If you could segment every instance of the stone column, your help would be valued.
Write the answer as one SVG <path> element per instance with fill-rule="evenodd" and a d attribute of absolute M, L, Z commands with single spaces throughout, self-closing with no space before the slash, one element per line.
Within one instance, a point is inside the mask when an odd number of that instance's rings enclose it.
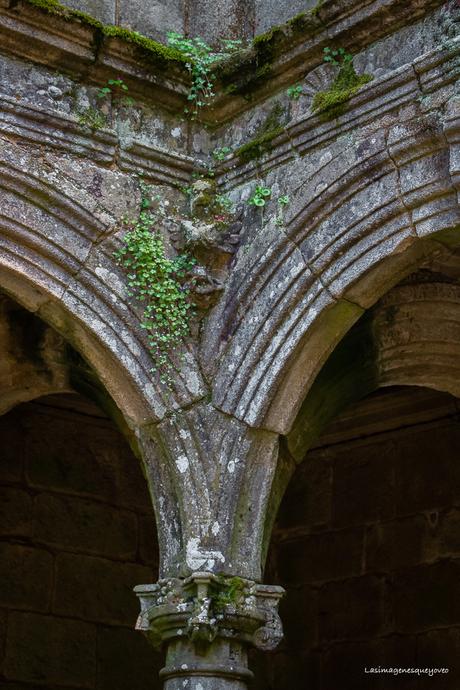
<path fill-rule="evenodd" d="M 134 589 L 140 600 L 141 612 L 135 628 L 145 633 L 151 643 L 157 647 L 163 644 L 167 646 L 166 664 L 160 673 L 166 690 L 246 690 L 253 674 L 247 667 L 247 649 L 250 644 L 264 650 L 274 649 L 282 638 L 282 624 L 277 612 L 278 602 L 285 592 L 281 587 L 262 585 L 243 578 L 219 576 L 208 572 L 196 572 L 186 579 L 164 579 L 153 585 L 140 585 Z"/>

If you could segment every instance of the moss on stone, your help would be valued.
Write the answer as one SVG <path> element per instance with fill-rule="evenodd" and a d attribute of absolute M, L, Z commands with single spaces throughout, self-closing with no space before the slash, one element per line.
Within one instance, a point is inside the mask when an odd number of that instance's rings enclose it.
<path fill-rule="evenodd" d="M 255 37 L 249 49 L 241 50 L 224 63 L 216 67 L 216 72 L 225 93 L 239 95 L 249 100 L 254 92 L 270 80 L 273 74 L 273 64 L 279 55 L 294 42 L 299 42 L 301 38 L 312 35 L 321 27 L 321 23 L 312 10 L 298 14 L 282 25 L 273 27 L 268 31 Z"/>
<path fill-rule="evenodd" d="M 104 24 L 90 15 L 81 11 L 66 7 L 56 0 L 23 0 L 28 4 L 38 8 L 50 14 L 61 17 L 68 20 L 76 19 L 92 28 L 102 29 Z"/>
<path fill-rule="evenodd" d="M 293 17 L 287 22 L 294 40 L 298 40 L 298 37 L 313 33 L 318 28 L 319 24 L 315 16 L 310 12 L 303 12 Z"/>
<path fill-rule="evenodd" d="M 185 64 L 188 60 L 178 50 L 165 45 L 136 32 L 125 28 L 113 25 L 103 26 L 103 32 L 104 36 L 116 38 L 132 44 L 141 50 L 140 57 L 159 66 L 166 66 L 172 62 Z"/>
<path fill-rule="evenodd" d="M 285 34 L 281 26 L 274 26 L 267 32 L 258 36 L 253 39 L 253 48 L 258 62 L 263 64 L 272 63 L 278 54 L 285 35 Z"/>
<path fill-rule="evenodd" d="M 373 76 L 368 74 L 358 75 L 353 66 L 352 62 L 348 62 L 342 65 L 329 90 L 318 92 L 315 96 L 312 103 L 312 110 L 321 114 L 321 120 L 328 121 L 334 119 L 342 115 L 346 110 L 347 101 L 364 85 L 372 80 Z"/>
<path fill-rule="evenodd" d="M 312 8 L 310 10 L 310 14 L 315 17 L 318 16 L 320 11 L 324 4 L 324 0 L 318 0 L 317 4 Z"/>
<path fill-rule="evenodd" d="M 227 605 L 237 604 L 243 596 L 246 586 L 245 581 L 241 578 L 236 576 L 232 577 L 226 577 L 222 576 L 218 578 L 220 587 L 218 592 L 213 598 L 214 609 L 220 611 Z"/>
<path fill-rule="evenodd" d="M 138 48 L 138 57 L 140 61 L 154 66 L 161 69 L 165 69 L 173 63 L 184 65 L 188 60 L 177 50 L 147 37 L 135 31 L 113 25 L 105 25 L 90 15 L 86 13 L 66 7 L 56 0 L 23 0 L 28 4 L 55 16 L 61 17 L 67 20 L 76 20 L 96 30 L 96 43 L 100 43 L 104 37 L 111 38 L 117 38 Z"/>
<path fill-rule="evenodd" d="M 252 99 L 252 94 L 265 83 L 270 79 L 273 73 L 271 62 L 264 64 L 255 55 L 252 51 L 245 51 L 241 54 L 237 54 L 227 61 L 217 66 L 215 72 L 222 86 L 224 93 L 229 94 L 239 95 L 248 100 Z"/>
<path fill-rule="evenodd" d="M 235 153 L 239 158 L 241 162 L 248 162 L 259 158 L 265 153 L 271 149 L 271 141 L 284 132 L 285 128 L 281 121 L 284 114 L 283 106 L 279 103 L 276 103 L 266 118 L 264 122 L 259 128 L 255 138 L 238 148 Z"/>
<path fill-rule="evenodd" d="M 284 132 L 284 126 L 280 126 L 268 131 L 243 145 L 237 149 L 235 153 L 239 158 L 241 162 L 248 162 L 252 160 L 260 158 L 265 153 L 271 149 L 271 141 Z"/>

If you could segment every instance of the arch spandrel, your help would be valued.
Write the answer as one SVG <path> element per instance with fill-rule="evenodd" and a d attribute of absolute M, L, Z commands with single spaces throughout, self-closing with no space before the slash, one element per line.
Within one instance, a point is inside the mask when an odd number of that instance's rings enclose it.
<path fill-rule="evenodd" d="M 27 308 L 36 312 L 66 338 L 90 363 L 132 427 L 152 423 L 162 418 L 168 408 L 188 403 L 203 394 L 202 383 L 191 352 L 187 355 L 188 375 L 179 375 L 176 389 L 173 395 L 156 382 L 151 372 L 152 362 L 145 339 L 139 325 L 139 313 L 127 296 L 125 281 L 114 257 L 115 250 L 119 248 L 121 231 L 119 225 L 123 210 L 128 213 L 132 203 L 133 180 L 129 176 L 93 169 L 88 162 L 88 187 L 81 187 L 82 174 L 79 165 L 75 165 L 75 180 L 64 174 L 61 181 L 62 166 L 59 159 L 41 169 L 36 159 L 8 144 L 0 150 L 0 272 L 2 288 Z M 118 196 L 112 201 L 113 187 L 118 195 L 124 190 L 128 206 L 123 209 Z M 98 176 L 98 184 L 104 191 L 95 194 L 92 173 Z"/>
<path fill-rule="evenodd" d="M 458 204 L 458 102 L 450 101 L 444 121 L 423 115 L 365 139 L 353 141 L 344 151 L 342 145 L 335 156 L 333 143 L 322 169 L 303 170 L 308 180 L 297 182 L 283 232 L 267 225 L 263 234 L 275 240 L 265 253 L 242 259 L 241 271 L 237 264 L 226 294 L 227 304 L 218 314 L 227 337 L 214 389 L 216 405 L 252 425 L 287 433 L 303 398 L 328 355 L 360 315 L 394 285 L 424 262 L 460 242 L 460 212 Z M 252 269 L 246 285 L 242 279 L 247 269 Z M 232 322 L 232 331 L 226 330 L 226 315 Z M 294 262 L 296 268 L 287 271 L 288 262 Z"/>
<path fill-rule="evenodd" d="M 5 138 L 0 140 L 0 287 L 62 334 L 89 363 L 123 415 L 141 455 L 155 505 L 162 556 L 160 575 L 169 581 L 139 588 L 142 610 L 138 625 L 155 642 L 167 638 L 171 654 L 162 675 L 170 689 L 207 661 L 195 651 L 211 642 L 217 660 L 228 627 L 243 626 L 241 668 L 225 667 L 229 687 L 244 685 L 249 675 L 244 656 L 252 625 L 256 645 L 271 649 L 282 636 L 276 609 L 281 590 L 260 585 L 266 546 L 276 508 L 304 443 L 288 433 L 306 408 L 312 427 L 316 417 L 304 403 L 349 330 L 390 288 L 458 242 L 458 118 L 453 97 L 458 70 L 458 44 L 452 39 L 426 54 L 408 64 L 404 50 L 388 61 L 388 44 L 380 43 L 408 22 L 413 36 L 424 17 L 442 1 L 373 4 L 368 14 L 359 0 L 344 11 L 334 2 L 320 3 L 305 27 L 302 17 L 262 38 L 255 53 L 254 93 L 246 100 L 233 82 L 193 124 L 180 122 L 189 84 L 186 65 L 158 72 L 139 57 L 138 35 L 128 34 L 127 41 L 61 12 L 48 20 L 57 50 L 36 60 L 49 35 L 31 36 L 29 20 L 40 22 L 40 9 L 25 2 L 0 11 L 18 30 L 6 29 L 7 51 L 47 82 L 44 113 L 24 87 L 16 114 L 11 92 L 2 104 Z M 231 245 L 223 248 L 225 264 L 206 307 L 215 304 L 193 331 L 187 361 L 168 395 L 151 377 L 149 349 L 139 329 L 139 313 L 126 297 L 125 279 L 112 257 L 121 237 L 115 227 L 126 210 L 138 210 L 139 200 L 127 171 L 139 170 L 155 184 L 184 189 L 212 157 L 213 147 L 232 145 L 233 153 L 212 164 L 216 189 L 230 195 L 238 210 Z M 341 117 L 326 121 L 311 109 L 311 97 L 290 103 L 288 81 L 314 77 L 323 60 L 324 41 L 332 38 L 362 61 L 371 60 L 376 46 L 384 59 L 374 80 L 349 97 Z M 137 102 L 129 113 L 111 97 L 106 129 L 95 135 L 77 117 L 80 101 L 94 105 L 106 79 L 120 76 Z M 242 614 L 223 627 L 203 609 L 203 592 L 228 596 L 226 576 L 246 580 Z M 280 127 L 256 161 L 244 161 L 237 153 L 277 103 L 284 109 Z M 262 217 L 247 202 L 259 182 L 272 188 L 271 205 Z M 69 65 L 71 92 L 60 102 L 50 69 Z M 281 195 L 291 198 L 282 218 L 266 222 Z M 343 383 L 339 373 L 322 391 L 323 399 Z M 278 53 L 259 71 L 264 45 Z M 366 373 L 363 389 L 375 384 L 376 365 Z M 207 666 L 206 688 L 223 671 Z M 171 225 L 185 220 L 166 212 Z M 190 203 L 188 227 L 197 221 Z M 30 36 L 30 50 L 17 37 Z M 164 621 L 164 605 L 175 622 Z M 397 344 L 402 359 L 405 342 Z M 443 17 L 432 15 L 431 26 Z M 194 356 L 201 346 L 201 362 Z"/>

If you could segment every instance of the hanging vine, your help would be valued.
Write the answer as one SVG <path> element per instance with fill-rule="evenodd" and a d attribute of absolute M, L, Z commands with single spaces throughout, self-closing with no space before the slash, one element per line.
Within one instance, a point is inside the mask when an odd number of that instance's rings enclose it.
<path fill-rule="evenodd" d="M 141 181 L 142 200 L 138 218 L 131 223 L 123 239 L 123 247 L 116 252 L 117 262 L 127 271 L 128 295 L 136 299 L 143 307 L 141 327 L 146 331 L 150 350 L 154 363 L 153 371 L 158 372 L 161 383 L 170 384 L 175 368 L 171 360 L 171 354 L 180 348 L 190 331 L 190 318 L 195 310 L 190 295 L 192 280 L 188 279 L 189 273 L 196 261 L 185 253 L 171 259 L 166 256 L 164 241 L 159 228 L 160 217 L 152 211 L 148 186 Z"/>

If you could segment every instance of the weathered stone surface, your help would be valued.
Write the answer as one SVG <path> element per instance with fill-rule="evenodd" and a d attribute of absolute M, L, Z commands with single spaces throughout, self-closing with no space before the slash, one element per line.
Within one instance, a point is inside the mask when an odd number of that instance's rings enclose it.
<path fill-rule="evenodd" d="M 98 627 L 98 672 L 101 679 L 97 687 L 101 690 L 110 690 L 115 687 L 121 690 L 143 690 L 153 684 L 163 663 L 161 655 L 153 650 L 146 640 L 134 630 L 118 629 L 111 627 Z"/>
<path fill-rule="evenodd" d="M 423 631 L 427 629 L 459 624 L 460 614 L 457 592 L 460 563 L 456 561 L 443 560 L 432 565 L 404 570 L 396 575 L 392 584 L 393 612 L 396 630 L 407 632 Z"/>
<path fill-rule="evenodd" d="M 455 659 L 455 642 L 458 625 L 453 618 L 447 623 L 447 604 L 443 603 L 441 590 L 447 588 L 446 598 L 455 596 L 455 576 L 443 575 L 442 567 L 450 568 L 457 551 L 457 510 L 452 506 L 458 502 L 459 486 L 453 487 L 454 496 L 445 494 L 442 501 L 445 508 L 414 513 L 414 505 L 409 505 L 405 516 L 370 510 L 370 505 L 353 493 L 354 475 L 361 456 L 376 463 L 367 480 L 359 481 L 362 491 L 380 503 L 372 483 L 382 484 L 391 505 L 404 492 L 400 484 L 406 466 L 419 486 L 425 485 L 426 495 L 437 496 L 447 474 L 451 480 L 456 474 L 456 454 L 452 452 L 449 441 L 455 440 L 458 426 L 456 398 L 428 390 L 401 387 L 382 390 L 346 408 L 315 442 L 315 446 L 297 467 L 280 508 L 268 556 L 267 576 L 285 586 L 288 595 L 281 605 L 289 662 L 277 657 L 267 663 L 263 672 L 279 676 L 278 687 L 287 690 L 306 669 L 319 663 L 312 687 L 386 687 L 388 676 L 364 674 L 364 666 L 425 667 L 439 658 L 441 666 L 450 664 L 439 655 L 441 642 L 434 628 L 451 626 L 446 638 L 446 658 Z M 321 494 L 325 486 L 317 481 L 322 462 L 328 486 L 334 487 L 337 473 L 341 484 L 348 474 L 350 506 L 357 505 L 358 511 L 342 514 L 345 521 L 352 514 L 357 527 L 344 529 L 333 503 L 329 514 L 318 512 L 324 518 L 320 525 L 311 520 L 308 504 L 313 487 Z M 352 554 L 349 536 L 358 533 L 365 532 L 356 570 L 344 575 Z M 436 439 L 438 432 L 446 441 L 436 447 L 423 440 L 428 433 Z M 413 676 L 400 675 L 397 682 L 409 690 L 413 687 Z M 394 614 L 399 606 L 409 628 L 402 629 Z M 433 467 L 444 467 L 437 476 L 424 471 L 431 461 Z M 423 656 L 417 655 L 420 634 L 425 638 Z M 418 589 L 406 603 L 405 594 L 413 585 Z M 434 614 L 432 622 L 419 620 L 429 610 Z M 455 681 L 443 680 L 447 687 L 455 687 Z M 400 471 L 390 479 L 394 469 L 395 461 Z M 446 622 L 436 620 L 437 610 Z M 433 585 L 439 573 L 440 585 Z M 456 662 L 450 661 L 451 673 Z"/>
<path fill-rule="evenodd" d="M 338 458 L 334 468 L 333 491 L 333 512 L 335 525 L 345 525 L 362 524 L 377 519 L 387 519 L 393 517 L 395 513 L 394 480 L 394 471 L 393 466 L 394 449 L 385 444 L 379 447 L 376 443 L 371 446 L 365 443 L 354 449 L 353 457 L 349 457 L 348 451 L 344 450 L 343 457 Z M 382 463 L 382 454 L 386 461 Z"/>
<path fill-rule="evenodd" d="M 25 442 L 27 459 L 26 464 L 26 475 L 32 487 L 76 494 L 85 497 L 98 497 L 111 504 L 114 497 L 119 506 L 131 507 L 136 504 L 146 512 L 150 510 L 148 493 L 141 472 L 131 472 L 128 466 L 135 461 L 125 442 L 118 436 L 118 448 L 113 446 L 113 434 L 107 427 L 102 426 L 95 435 L 82 435 L 75 427 L 73 420 L 65 417 L 60 421 L 60 432 L 51 449 L 40 428 L 33 419 L 25 421 L 28 431 Z M 79 463 L 74 460 L 76 454 L 79 458 Z"/>
<path fill-rule="evenodd" d="M 366 577 L 327 584 L 320 589 L 319 596 L 319 636 L 321 640 L 329 640 L 349 638 L 365 639 L 385 631 L 385 610 L 384 606 L 385 592 L 385 583 L 383 579 L 373 576 Z"/>
<path fill-rule="evenodd" d="M 10 536 L 28 537 L 32 534 L 33 500 L 30 494 L 24 490 L 7 487 L 0 487 L 0 533 L 1 537 Z"/>
<path fill-rule="evenodd" d="M 364 532 L 361 528 L 353 530 L 340 530 L 333 532 L 314 534 L 281 545 L 279 550 L 280 556 L 279 572 L 283 580 L 289 583 L 304 583 L 328 580 L 353 576 L 361 574 L 364 539 Z"/>
<path fill-rule="evenodd" d="M 389 570 L 395 570 L 424 562 L 427 556 L 429 537 L 429 522 L 425 516 L 419 515 L 410 518 L 377 525 L 369 529 L 366 538 L 366 564 L 372 570 L 383 572 Z"/>
<path fill-rule="evenodd" d="M 141 0 L 133 2 L 129 0 L 120 0 L 118 12 L 118 23 L 122 26 L 142 33 L 163 40 L 167 31 L 174 31 L 181 34 L 184 33 L 184 7 L 186 3 L 184 0 L 172 0 L 171 2 L 164 0 L 154 0 L 154 2 L 145 3 Z"/>
<path fill-rule="evenodd" d="M 34 538 L 39 541 L 89 553 L 95 553 L 125 560 L 134 560 L 137 552 L 137 519 L 134 513 L 118 510 L 114 513 L 113 507 L 100 505 L 73 497 L 43 494 L 36 496 L 35 503 Z"/>
<path fill-rule="evenodd" d="M 0 543 L 1 556 L 0 560 L 1 578 L 2 585 L 0 593 L 1 605 L 44 612 L 49 610 L 52 591 L 54 560 L 52 555 L 43 549 L 32 548 L 16 544 Z"/>
<path fill-rule="evenodd" d="M 452 429 L 452 436 L 446 437 L 442 429 L 433 431 L 428 430 L 424 433 L 420 432 L 417 437 L 417 443 L 422 444 L 424 451 L 421 457 L 411 458 L 403 464 L 399 462 L 395 463 L 396 479 L 399 488 L 397 498 L 397 512 L 402 515 L 422 510 L 431 510 L 443 505 L 450 505 L 458 493 L 460 485 L 460 480 L 458 467 L 450 463 L 450 454 L 457 446 L 457 429 Z M 414 440 L 409 438 L 400 444 L 397 453 L 401 457 L 409 446 L 413 444 Z M 433 457 L 440 458 L 438 463 L 433 463 Z"/>
<path fill-rule="evenodd" d="M 311 0 L 303 1 L 295 0 L 287 4 L 278 3 L 273 0 L 268 0 L 268 2 L 261 0 L 255 0 L 255 14 L 256 18 L 255 25 L 255 33 L 259 34 L 269 30 L 273 26 L 284 22 L 290 19 L 297 14 L 312 8 L 316 5 L 316 0 Z"/>
<path fill-rule="evenodd" d="M 116 24 L 116 0 L 103 0 L 102 2 L 99 0 L 66 0 L 63 4 L 74 9 L 84 12 L 94 17 L 107 24 Z"/>
<path fill-rule="evenodd" d="M 189 17 L 191 34 L 202 37 L 213 45 L 218 45 L 220 39 L 244 39 L 252 37 L 254 30 L 254 19 L 255 13 L 254 0 L 250 0 L 244 3 L 240 0 L 197 0 L 190 4 Z"/>
<path fill-rule="evenodd" d="M 142 650 L 142 638 L 126 626 L 133 627 L 138 612 L 131 588 L 140 582 L 157 578 L 158 552 L 154 520 L 146 486 L 138 463 L 104 413 L 92 403 L 75 394 L 50 396 L 19 407 L 2 417 L 0 426 L 1 468 L 6 470 L 7 448 L 15 449 L 15 439 L 27 448 L 27 459 L 47 464 L 54 451 L 61 456 L 61 475 L 66 481 L 35 487 L 29 485 L 21 467 L 14 485 L 10 473 L 0 472 L 0 532 L 1 540 L 0 579 L 0 669 L 2 687 L 35 690 L 46 685 L 55 688 L 113 686 L 112 666 L 117 662 L 117 672 L 125 684 L 133 674 L 136 664 L 146 670 L 138 677 L 148 684 L 148 662 L 154 652 Z M 81 466 L 95 448 L 104 453 L 105 462 L 100 468 L 100 480 L 94 467 L 93 492 L 80 496 L 79 475 L 70 468 Z M 65 591 L 72 621 L 55 612 L 55 602 L 65 605 Z M 7 622 L 23 611 L 27 622 L 8 627 Z M 96 645 L 96 627 L 109 620 L 111 627 L 100 633 L 100 642 Z M 7 649 L 9 673 L 6 680 L 2 657 Z M 69 568 L 61 568 L 60 557 L 71 560 Z M 152 683 L 158 670 L 159 660 L 150 675 Z M 45 443 L 37 444 L 38 437 L 46 442 L 46 452 L 42 455 Z M 35 616 L 34 612 L 44 612 L 47 616 Z M 85 438 L 85 443 L 77 443 L 77 438 Z M 27 540 L 28 544 L 17 544 L 18 540 Z M 129 646 L 129 654 L 119 648 Z M 99 667 L 96 684 L 95 664 Z M 22 343 L 18 335 L 16 349 Z"/>
<path fill-rule="evenodd" d="M 133 626 L 138 610 L 136 601 L 132 594 L 133 587 L 140 582 L 149 581 L 152 576 L 151 570 L 140 565 L 110 561 L 105 559 L 69 554 L 59 554 L 56 560 L 56 571 L 57 575 L 56 590 L 53 603 L 53 610 L 56 614 L 82 618 L 88 620 L 129 626 Z"/>
<path fill-rule="evenodd" d="M 9 614 L 8 636 L 5 663 L 5 677 L 12 681 L 25 681 L 43 683 L 71 685 L 78 687 L 90 688 L 94 687 L 96 672 L 96 627 L 84 622 L 66 619 L 60 619 L 28 613 L 13 612 Z"/>
<path fill-rule="evenodd" d="M 160 572 L 165 576 L 188 575 L 195 571 L 225 572 L 253 579 L 259 579 L 263 548 L 266 509 L 270 497 L 267 479 L 275 469 L 278 439 L 275 434 L 261 430 L 256 431 L 234 419 L 229 419 L 208 403 L 200 403 L 175 419 L 168 419 L 157 428 L 156 443 L 159 452 L 158 468 L 152 467 L 152 474 L 159 486 L 162 481 L 160 471 L 168 471 L 168 479 L 172 482 L 170 498 L 176 496 L 170 515 L 166 508 L 166 495 L 162 502 L 162 519 L 169 523 L 162 536 L 168 535 L 163 548 L 175 553 L 174 571 L 168 561 L 161 563 Z M 177 508 L 187 504 L 186 513 L 181 518 L 180 543 L 172 530 L 174 519 L 178 522 Z"/>
<path fill-rule="evenodd" d="M 369 320 L 369 359 L 357 361 L 352 350 L 346 378 L 327 382 L 335 411 L 380 386 L 418 385 L 459 394 L 458 275 L 448 267 L 459 262 L 459 148 L 457 3 L 438 0 L 323 2 L 304 18 L 274 30 L 219 72 L 214 101 L 191 123 L 182 116 L 191 89 L 188 66 L 135 32 L 161 37 L 168 28 L 209 39 L 248 37 L 314 4 L 242 2 L 103 2 L 69 0 L 74 8 L 96 13 L 100 20 L 133 29 L 135 33 L 107 31 L 84 16 L 33 3 L 0 1 L 0 287 L 62 335 L 87 362 L 143 464 L 158 519 L 162 575 L 183 577 L 198 569 L 260 580 L 266 546 L 282 489 L 326 419 L 319 400 L 310 429 L 303 429 L 298 413 L 330 355 L 354 323 L 395 285 L 419 268 L 432 272 L 429 291 L 419 285 L 383 299 Z M 458 556 L 457 521 L 453 508 L 460 483 L 458 468 L 445 458 L 455 455 L 458 433 L 430 421 L 416 435 L 425 452 L 416 458 L 412 431 L 401 432 L 396 443 L 366 438 L 346 444 L 292 495 L 297 503 L 304 488 L 317 496 L 304 506 L 294 505 L 278 526 L 286 558 L 276 564 L 280 575 L 303 582 L 307 601 L 312 582 L 319 593 L 321 624 L 304 642 L 317 645 L 300 666 L 319 688 L 364 687 L 363 675 L 343 679 L 346 655 L 353 664 L 367 647 L 342 642 L 365 634 L 378 660 L 386 646 L 379 639 L 392 629 L 418 631 L 406 611 L 388 616 L 388 592 L 402 602 L 415 577 L 408 568 L 425 569 L 415 594 L 428 599 L 434 570 L 453 597 L 454 563 L 436 559 Z M 140 475 L 130 472 L 131 455 L 106 436 L 89 440 L 66 420 L 52 445 L 36 427 L 22 426 L 26 438 L 13 440 L 0 465 L 17 506 L 15 525 L 6 506 L 5 530 L 16 538 L 36 538 L 43 547 L 42 582 L 48 585 L 48 562 L 58 550 L 53 612 L 120 627 L 133 623 L 128 591 L 156 565 L 156 547 L 149 538 L 150 502 Z M 190 341 L 172 355 L 178 366 L 169 389 L 152 376 L 148 339 L 139 324 L 142 308 L 128 294 L 125 275 L 112 256 L 123 240 L 122 216 L 137 216 L 140 200 L 138 171 L 164 199 L 167 254 L 176 252 L 170 235 L 194 225 L 193 217 L 177 222 L 195 176 L 212 176 L 225 204 L 234 203 L 239 218 L 231 253 L 215 259 L 220 289 L 192 321 Z M 11 339 L 0 367 L 4 409 L 35 396 L 73 389 L 75 383 L 55 361 L 40 365 Z M 326 46 L 352 51 L 357 72 L 369 71 L 374 80 L 348 95 L 338 113 L 312 111 L 315 94 L 331 87 L 337 72 L 322 65 Z M 441 596 L 437 617 L 431 611 L 415 623 L 428 633 L 429 626 L 459 624 Z M 281 688 L 283 669 L 292 686 L 299 675 L 287 667 L 286 651 L 281 651 L 280 666 L 266 682 Z M 7 576 L 13 605 L 41 606 Z M 39 554 L 38 548 L 8 544 L 15 573 L 26 569 L 17 553 Z M 63 682 L 57 661 L 53 684 L 94 685 L 94 676 Z M 35 491 L 36 531 L 31 535 L 27 494 Z M 254 158 L 234 149 L 256 138 Z M 170 651 L 177 671 L 177 656 L 192 653 L 178 642 Z M 270 190 L 262 207 L 253 200 L 258 185 Z M 106 652 L 102 685 L 114 684 Z M 313 592 L 304 613 L 317 611 Z M 133 100 L 122 103 L 117 88 Z M 36 654 L 29 665 L 38 675 Z M 301 544 L 306 562 L 295 551 Z"/>
<path fill-rule="evenodd" d="M 285 529 L 300 523 L 309 528 L 319 527 L 330 522 L 332 515 L 332 469 L 328 458 L 319 453 L 315 456 L 309 456 L 308 460 L 301 465 L 297 471 L 297 475 L 302 474 L 302 480 L 298 479 L 291 487 L 292 499 L 284 509 L 279 518 L 279 527 Z"/>

